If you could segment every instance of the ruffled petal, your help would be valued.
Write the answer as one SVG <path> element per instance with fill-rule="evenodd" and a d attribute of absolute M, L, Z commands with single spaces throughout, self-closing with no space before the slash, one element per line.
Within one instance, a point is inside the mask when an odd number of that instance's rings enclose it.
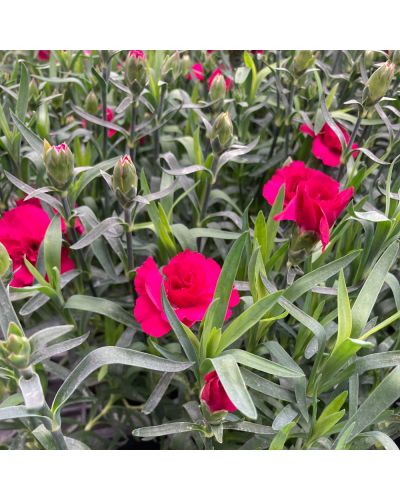
<path fill-rule="evenodd" d="M 330 149 L 324 144 L 322 140 L 321 135 L 317 135 L 313 141 L 312 148 L 312 152 L 316 158 L 320 159 L 324 165 L 331 167 L 338 167 L 340 164 L 340 160 L 341 156 L 339 152 Z"/>

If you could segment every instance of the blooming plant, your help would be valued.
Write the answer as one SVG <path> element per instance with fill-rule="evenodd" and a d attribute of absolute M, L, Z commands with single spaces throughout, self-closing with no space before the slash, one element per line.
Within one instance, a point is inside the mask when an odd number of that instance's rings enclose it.
<path fill-rule="evenodd" d="M 153 51 L 42 50 L 1 52 L 0 124 L 0 447 L 7 449 L 97 449 L 150 448 L 177 449 L 398 449 L 400 434 L 400 273 L 398 264 L 400 207 L 399 51 L 275 51 L 261 50 Z"/>

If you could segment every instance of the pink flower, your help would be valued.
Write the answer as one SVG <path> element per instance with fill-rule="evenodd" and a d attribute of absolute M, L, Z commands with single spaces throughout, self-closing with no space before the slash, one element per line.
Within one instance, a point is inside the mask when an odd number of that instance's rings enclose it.
<path fill-rule="evenodd" d="M 300 131 L 307 135 L 309 135 L 314 138 L 312 146 L 312 152 L 316 158 L 321 160 L 324 165 L 331 167 L 340 167 L 342 149 L 340 141 L 336 134 L 326 122 L 319 133 L 315 134 L 313 130 L 305 124 L 300 125 Z M 338 126 L 342 132 L 345 139 L 346 144 L 348 144 L 350 139 L 348 134 L 342 126 L 338 124 Z M 351 145 L 351 149 L 355 149 L 359 146 L 355 143 Z M 357 156 L 358 152 L 354 152 L 353 157 Z"/>
<path fill-rule="evenodd" d="M 330 239 L 330 229 L 338 217 L 348 204 L 354 193 L 353 186 L 340 192 L 340 183 L 320 171 L 309 168 L 301 161 L 294 161 L 289 165 L 277 170 L 270 180 L 264 185 L 263 196 L 271 206 L 274 202 L 281 186 L 285 184 L 285 194 L 283 211 L 275 216 L 274 220 L 288 220 L 296 222 L 302 231 L 312 231 L 316 233 L 325 249 Z"/>
<path fill-rule="evenodd" d="M 38 52 L 37 56 L 39 61 L 48 61 L 50 58 L 51 50 L 38 50 Z"/>
<path fill-rule="evenodd" d="M 200 399 L 207 404 L 208 407 L 211 412 L 223 411 L 233 412 L 237 410 L 236 406 L 232 403 L 219 379 L 218 375 L 216 371 L 212 371 L 204 376 L 205 384 L 202 389 L 200 395 Z"/>
<path fill-rule="evenodd" d="M 83 50 L 83 54 L 86 56 L 90 56 L 92 52 L 92 50 Z"/>
<path fill-rule="evenodd" d="M 145 55 L 143 51 L 141 50 L 130 50 L 128 54 L 128 57 L 133 57 L 136 59 L 145 59 Z"/>
<path fill-rule="evenodd" d="M 28 202 L 19 202 L 15 208 L 4 212 L 0 220 L 0 240 L 6 248 L 13 263 L 13 271 L 14 275 L 10 286 L 19 287 L 30 286 L 33 282 L 33 277 L 25 265 L 24 261 L 24 257 L 35 266 L 38 256 L 39 248 L 44 238 L 47 228 L 50 223 L 50 219 L 46 212 L 42 209 L 38 200 L 28 200 Z M 69 255 L 67 248 L 62 248 L 61 257 L 61 273 L 71 270 L 75 267 L 74 262 Z M 63 228 L 65 232 L 65 222 Z"/>
<path fill-rule="evenodd" d="M 204 81 L 204 74 L 203 67 L 201 63 L 195 63 L 194 65 L 193 63 L 191 70 L 185 77 L 189 80 L 196 79 L 199 81 Z"/>
<path fill-rule="evenodd" d="M 220 68 L 216 68 L 211 75 L 208 80 L 208 88 L 209 90 L 214 79 L 217 75 L 223 74 Z M 233 82 L 229 77 L 225 77 L 225 78 L 226 91 L 230 91 L 228 90 L 233 87 Z"/>
<path fill-rule="evenodd" d="M 16 206 L 18 207 L 24 205 L 32 205 L 37 207 L 43 210 L 41 204 L 40 200 L 37 198 L 29 198 L 28 200 L 20 199 L 16 201 Z M 75 223 L 74 225 L 76 230 L 80 235 L 84 233 L 84 228 L 81 222 L 78 218 L 75 218 Z M 67 228 L 64 219 L 61 219 L 61 227 L 63 234 L 67 234 Z M 52 213 L 57 214 L 57 212 L 54 208 Z"/>
<path fill-rule="evenodd" d="M 111 108 L 106 108 L 106 119 L 108 122 L 112 122 L 114 117 L 114 114 Z M 110 139 L 111 138 L 118 132 L 116 130 L 112 129 L 108 129 L 107 131 L 107 135 Z"/>
<path fill-rule="evenodd" d="M 262 54 L 266 51 L 264 50 L 251 50 L 251 53 L 254 54 Z"/>
<path fill-rule="evenodd" d="M 161 269 L 161 273 L 152 257 L 147 258 L 145 262 L 138 268 L 134 283 L 138 297 L 134 310 L 134 315 L 145 333 L 158 338 L 168 333 L 172 329 L 162 308 L 161 291 L 162 283 L 164 282 L 166 294 L 170 303 L 179 319 L 189 327 L 202 320 L 208 307 L 212 301 L 216 285 L 221 269 L 218 263 L 214 260 L 196 252 L 185 250 L 174 257 Z M 237 290 L 233 288 L 226 315 L 227 320 L 232 314 L 231 308 L 239 304 L 240 298 Z"/>

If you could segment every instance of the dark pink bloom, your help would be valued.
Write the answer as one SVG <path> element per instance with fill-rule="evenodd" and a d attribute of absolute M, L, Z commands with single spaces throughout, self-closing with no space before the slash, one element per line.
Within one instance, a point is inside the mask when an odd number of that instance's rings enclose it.
<path fill-rule="evenodd" d="M 114 114 L 111 108 L 106 108 L 106 119 L 108 122 L 112 122 L 114 117 Z M 117 131 L 112 129 L 108 129 L 107 131 L 107 135 L 110 139 L 111 138 L 117 133 Z"/>
<path fill-rule="evenodd" d="M 38 52 L 37 56 L 40 62 L 41 61 L 48 61 L 50 58 L 51 50 L 38 50 Z"/>
<path fill-rule="evenodd" d="M 204 74 L 203 67 L 201 63 L 195 63 L 194 65 L 193 63 L 191 70 L 186 76 L 188 80 L 196 79 L 199 81 L 203 81 L 204 79 Z"/>
<path fill-rule="evenodd" d="M 223 74 L 220 68 L 216 68 L 211 75 L 208 80 L 208 88 L 209 90 L 214 79 L 217 75 L 223 75 Z M 228 90 L 233 87 L 233 80 L 228 77 L 225 77 L 225 78 L 226 91 L 230 91 Z"/>
<path fill-rule="evenodd" d="M 302 161 L 294 161 L 289 165 L 277 170 L 270 180 L 264 185 L 263 196 L 271 206 L 274 202 L 281 186 L 285 184 L 285 194 L 283 211 L 275 216 L 274 220 L 288 220 L 296 222 L 301 231 L 312 231 L 316 233 L 321 241 L 324 249 L 329 242 L 330 236 L 330 229 L 343 210 L 345 209 L 353 195 L 354 191 L 353 186 L 340 192 L 340 183 L 322 172 L 306 167 Z"/>
<path fill-rule="evenodd" d="M 17 200 L 16 204 L 17 206 L 18 207 L 22 205 L 33 205 L 43 210 L 41 204 L 40 200 L 37 198 L 31 198 L 27 200 L 21 199 Z M 84 228 L 81 222 L 78 218 L 75 218 L 75 228 L 79 234 L 83 234 L 84 230 Z M 65 219 L 61 219 L 61 227 L 63 234 L 66 234 L 67 230 L 66 224 L 64 220 Z M 57 212 L 54 208 L 53 211 L 56 215 L 58 213 Z"/>
<path fill-rule="evenodd" d="M 262 54 L 266 51 L 264 50 L 251 50 L 251 53 L 254 54 Z"/>
<path fill-rule="evenodd" d="M 25 265 L 24 261 L 24 257 L 35 266 L 38 256 L 39 248 L 44 238 L 47 228 L 50 223 L 50 219 L 46 212 L 41 207 L 37 200 L 28 200 L 28 202 L 21 202 L 13 209 L 4 212 L 0 220 L 0 240 L 6 248 L 13 263 L 13 271 L 14 275 L 10 286 L 19 287 L 30 286 L 33 282 L 33 277 Z M 61 257 L 61 273 L 71 270 L 75 267 L 74 262 L 69 255 L 67 248 L 62 248 Z"/>
<path fill-rule="evenodd" d="M 92 52 L 91 50 L 83 50 L 83 54 L 86 56 L 90 56 Z"/>
<path fill-rule="evenodd" d="M 196 252 L 185 250 L 174 257 L 160 270 L 152 257 L 147 258 L 145 262 L 138 268 L 134 283 L 138 297 L 134 310 L 134 315 L 145 333 L 158 338 L 168 333 L 172 329 L 162 308 L 161 291 L 162 283 L 164 282 L 166 294 L 170 303 L 179 319 L 189 327 L 202 320 L 208 307 L 212 301 L 216 285 L 221 269 L 218 263 L 214 260 Z M 233 288 L 226 315 L 227 320 L 232 314 L 231 308 L 239 304 L 240 298 L 237 290 Z"/>
<path fill-rule="evenodd" d="M 331 167 L 340 167 L 342 149 L 340 141 L 336 134 L 326 122 L 319 133 L 315 134 L 313 130 L 305 124 L 300 125 L 300 131 L 307 135 L 309 135 L 314 138 L 312 146 L 312 152 L 316 158 L 321 160 L 324 165 Z M 338 126 L 342 132 L 347 145 L 349 142 L 349 136 L 347 132 L 339 123 Z M 354 143 L 351 148 L 352 149 L 358 148 L 358 145 Z M 354 151 L 353 157 L 357 156 L 358 152 Z"/>
<path fill-rule="evenodd" d="M 143 51 L 141 50 L 130 50 L 128 54 L 128 57 L 133 57 L 136 59 L 145 59 L 145 55 Z"/>
<path fill-rule="evenodd" d="M 237 410 L 236 406 L 232 403 L 219 379 L 218 375 L 216 371 L 212 371 L 204 376 L 205 384 L 202 389 L 200 395 L 200 399 L 207 404 L 208 407 L 211 412 L 223 411 L 233 412 Z"/>

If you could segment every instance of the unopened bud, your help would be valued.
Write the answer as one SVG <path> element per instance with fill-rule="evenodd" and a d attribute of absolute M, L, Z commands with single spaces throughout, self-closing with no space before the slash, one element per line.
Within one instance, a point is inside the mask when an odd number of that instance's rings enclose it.
<path fill-rule="evenodd" d="M 394 50 L 391 56 L 391 60 L 396 66 L 400 66 L 400 50 Z"/>
<path fill-rule="evenodd" d="M 84 107 L 87 112 L 93 115 L 96 115 L 98 110 L 98 99 L 94 91 L 90 91 L 85 100 Z"/>
<path fill-rule="evenodd" d="M 182 61 L 180 57 L 179 52 L 175 51 L 172 55 L 166 57 L 162 65 L 161 70 L 161 74 L 163 79 L 168 82 L 175 81 L 180 76 L 182 69 Z"/>
<path fill-rule="evenodd" d="M 32 78 L 29 84 L 28 91 L 29 100 L 31 100 L 36 103 L 39 98 L 39 91 L 35 80 L 33 79 Z"/>
<path fill-rule="evenodd" d="M 389 88 L 395 72 L 395 66 L 392 61 L 388 61 L 383 64 L 371 75 L 366 84 L 364 92 L 363 100 L 365 104 L 371 106 L 377 103 L 381 98 L 385 96 Z"/>
<path fill-rule="evenodd" d="M 225 99 L 226 93 L 226 82 L 224 76 L 221 74 L 217 74 L 219 75 L 215 76 L 211 84 L 209 92 L 211 100 L 214 101 L 219 101 L 220 103 Z"/>
<path fill-rule="evenodd" d="M 28 338 L 25 337 L 19 327 L 14 323 L 10 323 L 6 340 L 0 342 L 0 357 L 5 364 L 17 369 L 22 369 L 28 367 L 30 362 L 31 346 Z"/>
<path fill-rule="evenodd" d="M 293 59 L 293 66 L 294 72 L 298 77 L 305 72 L 309 68 L 314 64 L 315 57 L 312 51 L 306 50 L 297 51 Z"/>
<path fill-rule="evenodd" d="M 144 52 L 140 50 L 130 50 L 125 63 L 125 75 L 126 81 L 133 95 L 137 96 L 141 93 L 143 89 L 146 84 L 147 78 L 145 58 Z"/>
<path fill-rule="evenodd" d="M 210 136 L 212 148 L 215 153 L 219 154 L 228 149 L 233 139 L 233 125 L 229 115 L 227 112 L 223 112 L 217 117 L 212 128 Z"/>
<path fill-rule="evenodd" d="M 50 121 L 48 109 L 48 102 L 42 102 L 39 107 L 37 111 L 36 122 L 36 128 L 38 133 L 41 138 L 45 138 L 48 137 L 50 130 Z"/>
<path fill-rule="evenodd" d="M 74 157 L 66 142 L 52 147 L 48 142 L 44 140 L 44 151 L 43 158 L 48 176 L 54 187 L 60 190 L 65 191 L 72 182 L 74 175 Z"/>
<path fill-rule="evenodd" d="M 184 54 L 182 58 L 182 70 L 183 74 L 188 74 L 190 71 L 192 66 L 192 62 L 190 57 L 188 54 Z"/>
<path fill-rule="evenodd" d="M 112 178 L 112 185 L 118 201 L 123 208 L 129 208 L 133 203 L 137 193 L 138 179 L 135 167 L 129 155 L 125 155 L 118 160 L 114 167 Z"/>

